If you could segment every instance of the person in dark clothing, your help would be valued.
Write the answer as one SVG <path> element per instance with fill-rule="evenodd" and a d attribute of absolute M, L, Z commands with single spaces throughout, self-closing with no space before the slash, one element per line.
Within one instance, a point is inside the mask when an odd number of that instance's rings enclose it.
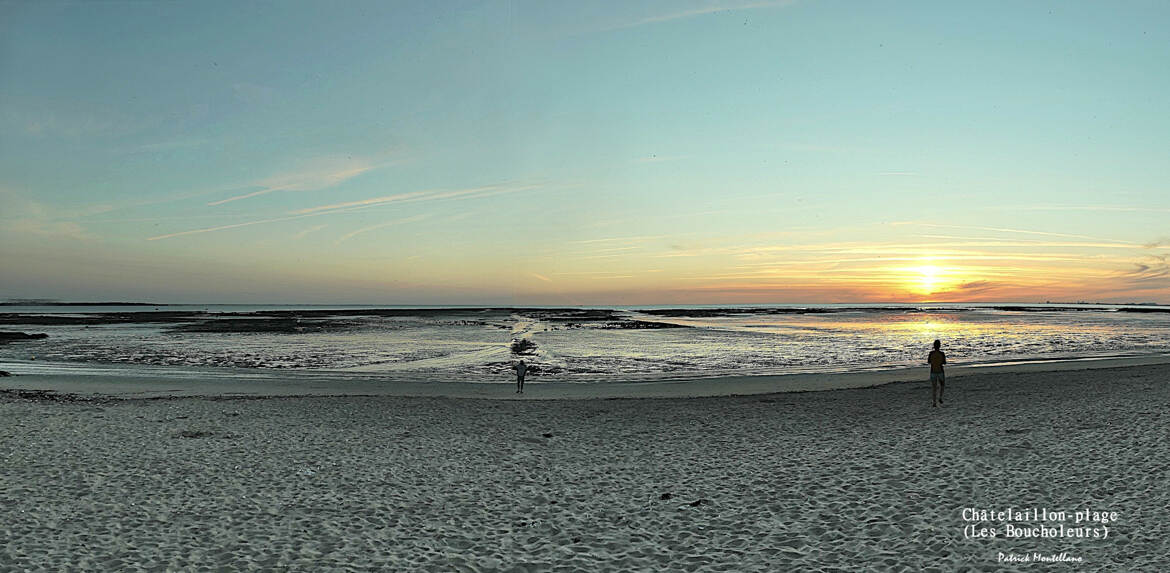
<path fill-rule="evenodd" d="M 942 404 L 943 400 L 943 392 L 945 385 L 945 379 L 944 366 L 946 362 L 945 354 L 940 349 L 941 343 L 938 339 L 933 342 L 934 349 L 929 353 L 927 362 L 930 364 L 930 380 L 932 388 L 932 407 L 936 407 Z"/>
<path fill-rule="evenodd" d="M 523 393 L 524 380 L 528 368 L 524 361 L 520 360 L 513 368 L 517 375 L 517 388 L 516 393 Z"/>

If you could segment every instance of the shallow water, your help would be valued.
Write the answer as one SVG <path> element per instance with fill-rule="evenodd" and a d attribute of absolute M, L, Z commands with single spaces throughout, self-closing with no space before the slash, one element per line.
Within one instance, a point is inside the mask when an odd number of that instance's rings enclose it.
<path fill-rule="evenodd" d="M 1062 307 L 1003 308 L 990 306 L 884 307 L 848 307 L 825 305 L 802 309 L 791 307 L 656 309 L 456 309 L 388 310 L 354 307 L 332 310 L 304 307 L 191 307 L 131 308 L 9 307 L 0 311 L 0 330 L 48 333 L 48 339 L 0 344 L 0 368 L 32 371 L 56 365 L 119 365 L 130 370 L 140 366 L 221 367 L 261 371 L 285 369 L 358 373 L 396 379 L 439 373 L 447 380 L 506 380 L 512 363 L 521 357 L 534 367 L 532 375 L 572 381 L 866 370 L 922 365 L 934 339 L 941 339 L 951 364 L 1170 353 L 1170 313 L 1157 308 L 1096 307 L 1091 309 Z M 529 353 L 515 354 L 510 344 L 523 338 L 536 345 Z"/>

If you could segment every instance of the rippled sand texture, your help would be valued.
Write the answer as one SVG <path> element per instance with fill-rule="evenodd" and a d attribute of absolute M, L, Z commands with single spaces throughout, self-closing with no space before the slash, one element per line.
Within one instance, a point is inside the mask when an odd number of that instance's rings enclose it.
<path fill-rule="evenodd" d="M 1067 553 L 1087 561 L 1068 570 L 1160 571 L 1170 556 L 1167 420 L 1170 366 L 1050 373 L 971 375 L 950 380 L 946 408 L 931 410 L 926 383 L 819 393 L 694 399 L 529 401 L 417 398 L 280 398 L 257 400 L 183 399 L 97 403 L 0 398 L 0 570 L 251 570 L 594 571 L 669 570 L 699 571 L 1006 570 L 1034 571 L 1043 564 L 998 564 L 997 552 Z M 1087 506 L 1121 513 L 1107 540 L 964 540 L 962 508 L 1042 507 L 1071 510 Z"/>

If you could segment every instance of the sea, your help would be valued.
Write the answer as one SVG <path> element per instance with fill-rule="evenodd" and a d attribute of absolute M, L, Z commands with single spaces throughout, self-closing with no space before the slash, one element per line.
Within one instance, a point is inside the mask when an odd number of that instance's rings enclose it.
<path fill-rule="evenodd" d="M 1150 305 L 1016 304 L 665 306 L 530 308 L 261 305 L 7 305 L 0 306 L 0 331 L 47 334 L 45 338 L 0 343 L 0 369 L 23 375 L 48 373 L 252 377 L 256 375 L 329 372 L 341 379 L 510 383 L 513 363 L 524 359 L 533 378 L 567 383 L 630 382 L 727 376 L 866 371 L 922 366 L 934 340 L 939 339 L 951 365 L 980 365 L 1170 354 L 1170 307 Z"/>

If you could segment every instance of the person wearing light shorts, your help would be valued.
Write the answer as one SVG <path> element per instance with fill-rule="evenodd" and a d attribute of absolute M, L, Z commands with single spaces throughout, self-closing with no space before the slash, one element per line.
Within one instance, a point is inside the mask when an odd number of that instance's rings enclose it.
<path fill-rule="evenodd" d="M 945 354 L 940 349 L 941 343 L 938 339 L 933 342 L 934 349 L 929 353 L 927 361 L 931 368 L 930 373 L 930 379 L 932 390 L 932 407 L 936 407 L 941 405 L 943 401 L 943 391 L 945 387 L 945 377 L 944 366 L 946 362 Z"/>

